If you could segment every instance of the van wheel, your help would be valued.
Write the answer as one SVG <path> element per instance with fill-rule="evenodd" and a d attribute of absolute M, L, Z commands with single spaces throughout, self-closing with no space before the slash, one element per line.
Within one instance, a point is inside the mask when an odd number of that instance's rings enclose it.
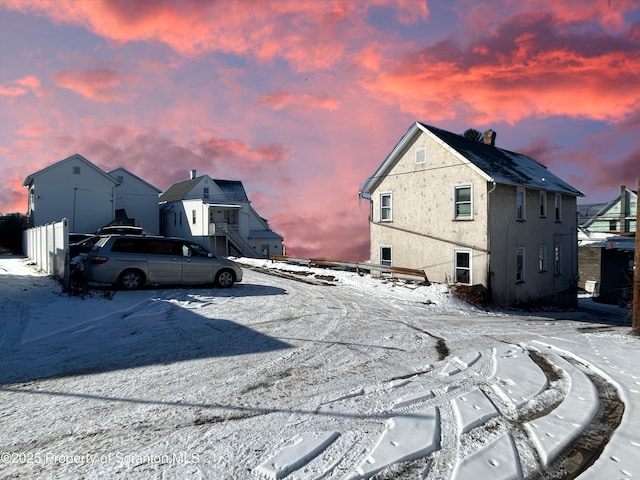
<path fill-rule="evenodd" d="M 136 270 L 125 270 L 121 275 L 119 279 L 119 285 L 123 288 L 127 290 L 131 290 L 140 288 L 144 282 L 144 277 L 142 273 Z"/>
<path fill-rule="evenodd" d="M 215 282 L 216 285 L 223 288 L 228 288 L 233 285 L 235 281 L 235 277 L 233 273 L 229 270 L 222 270 L 216 275 Z"/>

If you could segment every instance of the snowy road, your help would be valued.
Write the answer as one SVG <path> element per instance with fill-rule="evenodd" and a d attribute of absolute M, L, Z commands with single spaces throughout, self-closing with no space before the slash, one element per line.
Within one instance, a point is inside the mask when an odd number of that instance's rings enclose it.
<path fill-rule="evenodd" d="M 639 383 L 631 364 L 621 367 L 616 351 L 640 353 L 640 346 L 614 318 L 601 324 L 584 312 L 567 312 L 566 319 L 519 316 L 477 311 L 449 297 L 444 288 L 397 284 L 344 273 L 277 272 L 245 268 L 245 280 L 231 289 L 154 289 L 132 292 L 95 291 L 83 298 L 62 295 L 55 284 L 18 259 L 1 261 L 0 410 L 0 478 L 202 478 L 235 479 L 276 478 L 302 479 L 388 478 L 477 479 L 480 471 L 493 478 L 525 478 L 543 469 L 551 479 L 581 463 L 567 448 L 584 440 L 590 429 L 613 430 L 622 420 L 621 396 L 629 405 L 637 404 Z M 617 474 L 637 479 L 640 470 L 631 459 L 640 453 L 639 431 L 630 428 L 629 438 L 615 457 Z M 611 364 L 596 369 L 592 361 L 600 341 L 607 343 Z M 600 459 L 590 471 L 612 471 L 608 463 Z M 598 449 L 614 443 L 606 434 Z M 635 406 L 623 410 L 637 420 Z"/>

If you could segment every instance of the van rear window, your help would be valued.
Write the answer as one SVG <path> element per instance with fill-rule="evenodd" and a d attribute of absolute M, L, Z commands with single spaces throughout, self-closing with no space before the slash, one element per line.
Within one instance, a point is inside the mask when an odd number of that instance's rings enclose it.
<path fill-rule="evenodd" d="M 148 249 L 147 240 L 121 239 L 116 239 L 113 245 L 111 250 L 114 252 L 129 253 L 147 253 Z"/>

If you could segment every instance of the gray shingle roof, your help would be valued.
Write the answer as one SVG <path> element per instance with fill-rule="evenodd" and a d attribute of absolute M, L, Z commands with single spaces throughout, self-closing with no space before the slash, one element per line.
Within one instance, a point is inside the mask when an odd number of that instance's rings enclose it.
<path fill-rule="evenodd" d="M 487 180 L 502 184 L 507 184 L 583 197 L 583 193 L 576 189 L 554 174 L 541 164 L 526 155 L 513 152 L 480 142 L 470 140 L 461 135 L 431 126 L 417 121 L 409 129 L 372 176 L 365 183 L 360 194 L 366 196 L 372 192 L 398 161 L 403 152 L 415 139 L 422 132 L 433 135 L 458 155 L 463 160 L 468 162 L 481 172 Z"/>
<path fill-rule="evenodd" d="M 582 193 L 558 177 L 541 164 L 526 155 L 506 150 L 480 142 L 470 140 L 461 135 L 421 123 L 421 125 L 439 138 L 459 153 L 498 183 L 518 185 L 525 187 L 551 191 L 583 197 Z"/>
<path fill-rule="evenodd" d="M 176 183 L 170 186 L 159 198 L 159 202 L 169 202 L 182 200 L 199 182 L 208 175 L 204 175 L 193 179 Z M 248 201 L 248 197 L 241 181 L 233 180 L 229 180 L 211 179 L 220 189 L 223 193 L 228 201 Z"/>

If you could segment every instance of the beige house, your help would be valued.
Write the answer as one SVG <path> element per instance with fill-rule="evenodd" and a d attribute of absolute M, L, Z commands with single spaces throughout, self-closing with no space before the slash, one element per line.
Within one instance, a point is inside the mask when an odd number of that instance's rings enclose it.
<path fill-rule="evenodd" d="M 507 305 L 540 302 L 570 305 L 576 303 L 577 265 L 577 239 L 576 198 L 583 195 L 530 157 L 495 147 L 495 132 L 488 130 L 480 142 L 416 121 L 361 189 L 360 195 L 370 200 L 370 262 L 386 265 L 424 269 L 430 281 L 485 286 L 491 303 Z"/>

